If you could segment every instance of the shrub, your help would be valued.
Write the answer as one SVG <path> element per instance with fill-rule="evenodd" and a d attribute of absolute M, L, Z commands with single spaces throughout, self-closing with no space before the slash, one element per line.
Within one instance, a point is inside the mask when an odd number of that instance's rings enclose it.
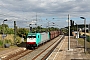
<path fill-rule="evenodd" d="M 7 43 L 11 45 L 12 45 L 12 41 L 10 40 L 5 40 L 5 43 Z"/>
<path fill-rule="evenodd" d="M 0 42 L 0 48 L 3 44 L 3 41 L 1 39 Z"/>
<path fill-rule="evenodd" d="M 90 41 L 90 36 L 86 35 L 86 39 L 89 43 Z"/>
<path fill-rule="evenodd" d="M 21 39 L 18 35 L 16 38 L 16 43 L 21 43 Z"/>

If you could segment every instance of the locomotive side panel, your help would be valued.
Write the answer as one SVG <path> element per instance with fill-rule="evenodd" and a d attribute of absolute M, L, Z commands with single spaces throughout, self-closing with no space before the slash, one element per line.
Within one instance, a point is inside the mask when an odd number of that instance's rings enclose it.
<path fill-rule="evenodd" d="M 49 33 L 50 32 L 43 32 L 45 33 L 41 33 L 41 40 L 40 44 L 41 44 L 49 40 L 50 40 Z"/>
<path fill-rule="evenodd" d="M 36 38 L 36 42 L 37 46 L 40 44 L 41 40 L 41 34 L 39 33 L 37 33 Z"/>

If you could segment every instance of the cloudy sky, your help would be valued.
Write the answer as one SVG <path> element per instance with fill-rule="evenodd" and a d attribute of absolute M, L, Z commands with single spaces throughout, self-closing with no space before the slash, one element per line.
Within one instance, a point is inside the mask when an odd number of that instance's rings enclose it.
<path fill-rule="evenodd" d="M 13 21 L 16 21 L 17 22 L 17 26 L 20 27 L 29 27 L 27 26 L 31 23 L 33 24 L 37 23 L 40 26 L 41 24 L 44 28 L 45 27 L 48 25 L 47 22 L 49 22 L 49 25 L 52 26 L 53 22 L 52 24 L 53 21 L 57 27 L 58 26 L 59 28 L 67 26 L 67 20 L 66 22 L 69 13 L 70 17 L 70 20 L 74 20 L 77 24 L 83 24 L 84 21 L 81 19 L 80 18 L 81 16 L 85 17 L 87 21 L 86 22 L 88 25 L 90 22 L 90 0 L 0 0 L 0 24 L 2 24 L 3 20 L 7 19 L 9 21 L 5 21 L 5 23 L 9 25 L 11 27 L 13 27 Z M 37 19 L 37 22 L 36 21 Z"/>

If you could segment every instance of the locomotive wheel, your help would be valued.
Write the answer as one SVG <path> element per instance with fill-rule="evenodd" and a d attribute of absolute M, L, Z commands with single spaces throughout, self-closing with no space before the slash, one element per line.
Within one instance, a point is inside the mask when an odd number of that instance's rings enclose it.
<path fill-rule="evenodd" d="M 29 49 L 29 47 L 26 43 L 26 49 Z"/>

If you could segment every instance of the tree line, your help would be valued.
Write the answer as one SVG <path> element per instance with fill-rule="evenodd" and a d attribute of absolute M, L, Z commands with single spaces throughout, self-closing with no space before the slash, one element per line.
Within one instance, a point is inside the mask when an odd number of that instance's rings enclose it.
<path fill-rule="evenodd" d="M 18 36 L 26 38 L 27 37 L 28 32 L 32 32 L 32 33 L 35 33 L 36 32 L 37 33 L 37 32 L 48 32 L 48 31 L 55 31 L 55 30 L 59 30 L 59 28 L 54 28 L 54 27 L 44 28 L 40 26 L 34 27 L 33 28 L 31 27 L 30 28 L 18 28 L 18 26 L 16 26 L 16 35 L 18 35 Z M 4 31 L 4 34 L 14 34 L 14 28 L 9 28 L 9 26 L 7 24 L 5 24 L 4 25 L 2 24 L 2 25 L 0 25 L 0 34 L 3 34 L 3 31 Z M 4 29 L 4 30 L 3 30 Z"/>

